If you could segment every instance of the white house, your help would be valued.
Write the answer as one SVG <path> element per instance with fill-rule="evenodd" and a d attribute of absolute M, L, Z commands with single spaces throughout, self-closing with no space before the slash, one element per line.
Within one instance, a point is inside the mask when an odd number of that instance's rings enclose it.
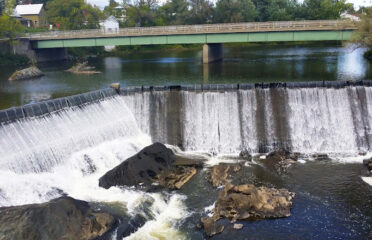
<path fill-rule="evenodd" d="M 110 16 L 105 20 L 99 23 L 101 30 L 102 31 L 106 33 L 115 33 L 119 31 L 119 23 L 117 19 L 113 16 Z M 106 51 L 111 51 L 116 48 L 114 47 L 116 46 L 104 46 L 104 47 Z"/>
<path fill-rule="evenodd" d="M 107 32 L 118 32 L 119 30 L 119 22 L 114 16 L 110 16 L 105 20 L 101 22 L 100 21 L 101 30 Z"/>
<path fill-rule="evenodd" d="M 360 17 L 354 14 L 350 14 L 346 12 L 342 12 L 344 13 L 341 13 L 340 17 L 343 19 L 346 19 L 354 21 L 360 21 Z"/>

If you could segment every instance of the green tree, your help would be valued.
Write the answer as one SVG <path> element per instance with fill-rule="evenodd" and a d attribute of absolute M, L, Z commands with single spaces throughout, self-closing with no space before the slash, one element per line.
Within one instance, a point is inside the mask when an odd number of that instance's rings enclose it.
<path fill-rule="evenodd" d="M 13 19 L 9 16 L 5 14 L 4 14 L 0 16 L 0 38 L 8 38 L 7 43 L 11 45 L 17 44 L 18 40 L 17 42 L 16 36 L 17 37 L 24 31 L 24 27 L 19 23 L 19 21 Z"/>
<path fill-rule="evenodd" d="M 88 29 L 99 28 L 99 20 L 104 18 L 103 14 L 98 7 L 94 7 L 90 4 L 86 4 L 84 0 L 54 0 L 47 3 L 46 9 L 46 13 L 48 18 L 49 23 L 54 24 L 59 24 L 61 29 L 73 29 L 71 30 L 80 29 Z"/>
<path fill-rule="evenodd" d="M 16 0 L 7 0 L 5 1 L 4 12 L 5 14 L 10 16 L 11 15 L 12 15 L 14 10 L 17 3 Z"/>
<path fill-rule="evenodd" d="M 250 22 L 254 21 L 257 15 L 257 11 L 255 6 L 251 0 L 218 0 L 216 4 L 215 14 L 216 22 L 222 23 L 241 22 Z"/>
<path fill-rule="evenodd" d="M 252 0 L 258 12 L 256 20 L 261 22 L 266 21 L 279 21 L 292 20 L 296 19 L 295 13 L 300 7 L 296 0 Z"/>
<path fill-rule="evenodd" d="M 329 19 L 335 19 L 340 18 L 340 14 L 345 11 L 353 9 L 353 5 L 350 3 L 346 3 L 346 0 L 335 0 L 337 1 L 331 0 L 304 0 L 303 6 L 304 8 L 304 15 L 303 17 L 308 20 Z"/>
<path fill-rule="evenodd" d="M 212 23 L 213 21 L 214 9 L 212 3 L 208 0 L 189 0 L 190 12 L 189 18 L 187 19 L 186 23 L 191 24 L 199 24 Z"/>
<path fill-rule="evenodd" d="M 157 25 L 180 25 L 185 24 L 186 21 L 189 16 L 188 5 L 188 4 L 187 0 L 171 0 L 166 3 L 162 6 L 157 9 Z"/>
<path fill-rule="evenodd" d="M 156 15 L 157 1 L 155 0 L 138 0 L 134 5 L 130 5 L 126 8 L 127 26 L 137 26 L 139 27 L 152 26 L 156 25 Z"/>
<path fill-rule="evenodd" d="M 104 13 L 107 17 L 113 15 L 111 16 L 120 17 L 122 13 L 121 14 L 121 9 L 117 9 L 118 6 L 119 8 L 119 3 L 118 3 L 114 0 L 110 0 L 109 3 L 109 5 L 104 8 Z"/>
<path fill-rule="evenodd" d="M 366 8 L 364 9 L 364 13 L 365 14 L 361 15 L 361 22 L 360 22 L 358 30 L 354 32 L 353 39 L 352 37 L 352 42 L 356 44 L 361 47 L 365 47 L 369 49 L 364 55 L 367 59 L 372 59 L 372 8 Z"/>

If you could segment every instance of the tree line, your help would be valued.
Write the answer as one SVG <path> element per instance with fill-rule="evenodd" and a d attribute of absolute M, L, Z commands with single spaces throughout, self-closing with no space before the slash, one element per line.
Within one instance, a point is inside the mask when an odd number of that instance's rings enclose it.
<path fill-rule="evenodd" d="M 169 0 L 162 6 L 158 0 L 110 0 L 109 5 L 102 10 L 82 0 L 0 0 L 0 12 L 10 15 L 16 4 L 39 3 L 44 3 L 49 24 L 57 25 L 62 29 L 80 29 L 99 28 L 99 21 L 111 15 L 119 19 L 121 27 L 132 27 L 178 25 L 220 23 L 251 22 L 301 20 L 332 19 L 340 18 L 340 14 L 345 11 L 353 11 L 353 5 L 343 0 L 304 0 L 302 4 L 295 0 L 217 0 L 214 5 L 210 0 Z"/>

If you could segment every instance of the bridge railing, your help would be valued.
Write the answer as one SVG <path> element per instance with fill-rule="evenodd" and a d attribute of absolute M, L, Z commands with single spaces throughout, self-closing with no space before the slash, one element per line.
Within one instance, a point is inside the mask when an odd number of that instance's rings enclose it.
<path fill-rule="evenodd" d="M 215 33 L 229 33 L 264 32 L 296 31 L 327 30 L 352 30 L 357 29 L 357 22 L 341 20 L 315 20 L 311 21 L 291 21 L 269 22 L 234 23 L 218 24 L 190 25 L 168 26 L 146 27 L 123 28 L 115 30 L 107 31 L 99 29 L 63 31 L 53 31 L 27 35 L 25 37 L 33 40 L 54 39 L 68 39 L 98 37 L 138 36 L 170 35 L 194 34 Z"/>

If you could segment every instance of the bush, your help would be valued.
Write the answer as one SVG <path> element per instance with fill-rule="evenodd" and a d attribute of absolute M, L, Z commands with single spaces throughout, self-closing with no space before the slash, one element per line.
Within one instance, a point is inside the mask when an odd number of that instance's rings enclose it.
<path fill-rule="evenodd" d="M 0 54 L 0 65 L 3 66 L 23 66 L 30 65 L 31 63 L 31 61 L 25 56 L 9 54 L 3 54 L 5 55 Z"/>

